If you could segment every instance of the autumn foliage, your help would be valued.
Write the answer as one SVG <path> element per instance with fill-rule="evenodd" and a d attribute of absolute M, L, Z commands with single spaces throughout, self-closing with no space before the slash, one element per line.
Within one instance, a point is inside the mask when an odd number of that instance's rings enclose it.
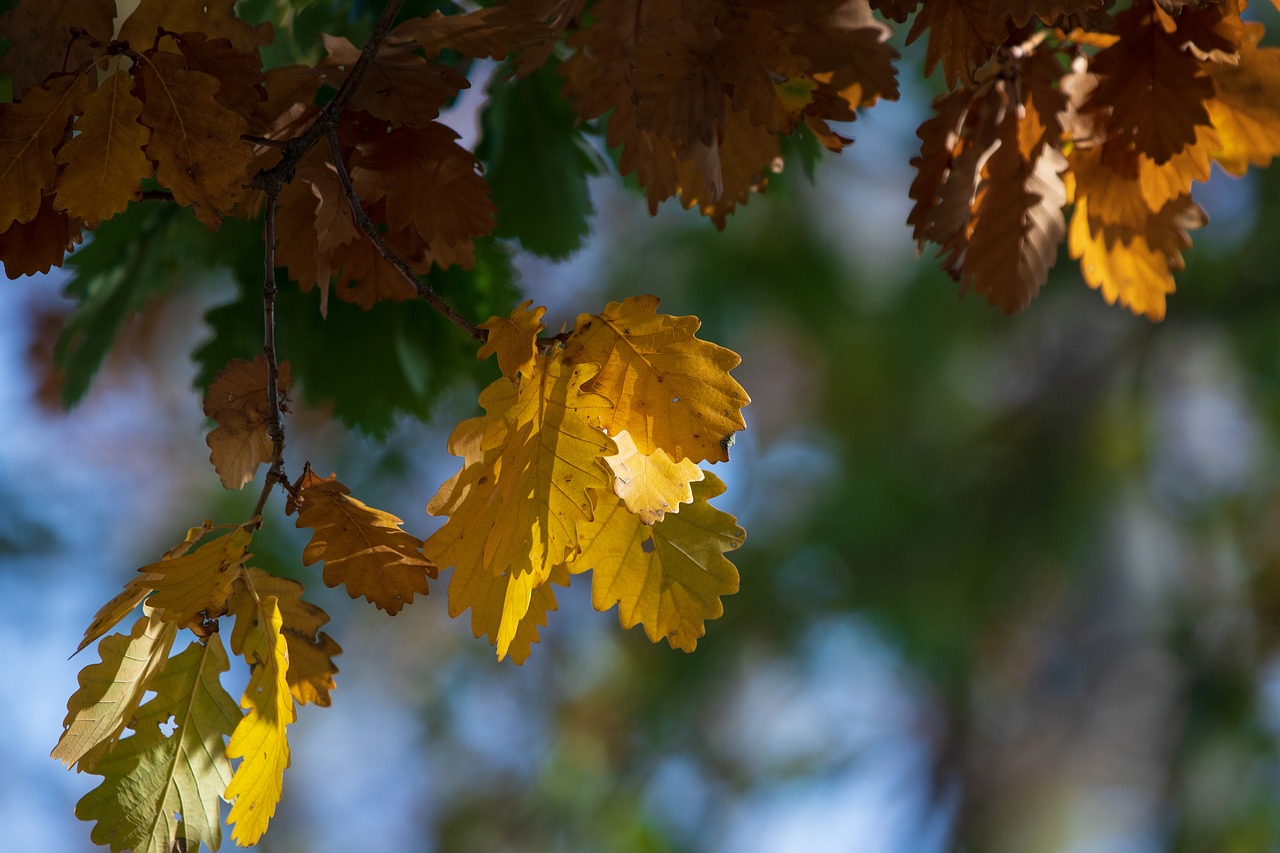
<path fill-rule="evenodd" d="M 233 841 L 252 845 L 263 835 L 280 798 L 297 704 L 330 705 L 340 645 L 321 630 L 329 616 L 301 599 L 302 586 L 253 567 L 252 542 L 270 493 L 279 485 L 298 527 L 312 531 L 300 563 L 322 564 L 321 579 L 395 616 L 449 568 L 448 609 L 517 664 L 527 659 L 561 587 L 590 571 L 593 606 L 689 652 L 739 580 L 725 554 L 744 542 L 734 518 L 710 505 L 725 485 L 701 464 L 725 461 L 749 397 L 730 375 L 739 355 L 697 337 L 698 318 L 660 314 L 656 296 L 634 297 L 579 316 L 571 329 L 549 334 L 529 301 L 476 324 L 435 292 L 442 270 L 479 283 L 500 237 L 557 258 L 580 246 L 591 210 L 584 178 L 605 165 L 583 133 L 599 133 L 620 174 L 635 180 L 652 210 L 671 197 L 719 225 L 803 152 L 840 151 L 852 142 L 835 127 L 899 93 L 889 21 L 907 25 L 906 43 L 925 39 L 925 73 L 940 71 L 946 86 L 922 127 L 908 226 L 955 280 L 1010 313 L 1024 309 L 1043 286 L 1063 247 L 1107 301 L 1160 320 L 1193 231 L 1206 220 L 1190 193 L 1215 162 L 1237 176 L 1280 153 L 1280 49 L 1262 46 L 1263 25 L 1242 20 L 1243 0 L 1137 0 L 1122 7 L 1107 0 L 595 0 L 520 0 L 412 18 L 390 1 L 364 44 L 323 34 L 310 63 L 263 65 L 274 28 L 239 19 L 232 1 L 143 0 L 125 17 L 111 0 L 20 1 L 0 17 L 0 73 L 11 80 L 12 101 L 0 103 L 0 259 L 10 279 L 51 270 L 94 229 L 151 204 L 187 208 L 210 233 L 249 220 L 262 233 L 261 355 L 229 359 L 204 389 L 210 460 L 224 488 L 239 491 L 268 467 L 253 517 L 235 525 L 204 524 L 134 576 L 93 618 L 79 649 L 99 640 L 99 661 L 84 668 L 53 757 L 104 779 L 76 808 L 98 842 L 119 849 L 219 848 L 219 798 L 229 801 Z M 307 463 L 296 478 L 285 476 L 285 416 L 297 365 L 276 349 L 277 309 L 295 293 L 313 294 L 308 312 L 328 317 L 336 300 L 372 312 L 387 303 L 424 303 L 450 321 L 497 369 L 478 399 L 483 415 L 459 423 L 448 443 L 461 468 L 426 504 L 444 524 L 424 541 Z M 440 117 L 468 86 L 477 59 L 498 62 L 475 152 Z M 106 347 L 72 323 L 59 349 L 68 360 Z M 251 679 L 238 703 L 220 684 L 233 656 L 243 658 Z"/>

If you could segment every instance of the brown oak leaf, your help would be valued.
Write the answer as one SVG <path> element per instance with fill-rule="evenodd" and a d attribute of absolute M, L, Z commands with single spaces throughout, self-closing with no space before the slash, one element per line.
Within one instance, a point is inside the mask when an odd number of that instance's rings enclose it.
<path fill-rule="evenodd" d="M 267 361 L 265 355 L 260 355 L 252 361 L 234 360 L 211 382 L 204 401 L 204 414 L 218 423 L 205 440 L 211 450 L 210 459 L 225 488 L 238 491 L 254 477 L 258 466 L 272 459 L 272 440 L 268 433 Z M 291 382 L 289 362 L 279 363 L 278 384 L 279 393 L 285 394 Z"/>

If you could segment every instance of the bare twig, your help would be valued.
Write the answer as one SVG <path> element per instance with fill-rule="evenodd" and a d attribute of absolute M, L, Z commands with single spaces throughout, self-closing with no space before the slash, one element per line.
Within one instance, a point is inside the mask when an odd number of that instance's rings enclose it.
<path fill-rule="evenodd" d="M 277 483 L 288 483 L 283 458 L 285 435 L 281 416 L 278 385 L 279 373 L 275 344 L 275 302 L 277 290 L 275 267 L 275 221 L 279 190 L 267 192 L 264 220 L 264 274 L 263 297 L 264 337 L 263 349 L 267 363 L 267 386 L 268 408 L 267 431 L 272 443 L 272 459 L 253 516 L 260 517 L 273 486 Z"/>
<path fill-rule="evenodd" d="M 330 125 L 328 129 L 330 156 L 344 190 L 356 223 L 386 261 L 393 266 L 414 289 L 420 297 L 460 329 L 477 341 L 485 340 L 485 333 L 442 300 L 430 285 L 423 281 L 386 243 L 360 202 L 343 159 L 336 125 Z"/>

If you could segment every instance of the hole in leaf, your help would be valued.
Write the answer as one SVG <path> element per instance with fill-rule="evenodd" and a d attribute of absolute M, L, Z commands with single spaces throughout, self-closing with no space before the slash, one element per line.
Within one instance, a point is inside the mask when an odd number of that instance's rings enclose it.
<path fill-rule="evenodd" d="M 170 715 L 168 719 L 164 722 L 160 723 L 159 727 L 161 732 L 166 738 L 171 737 L 178 727 L 174 716 Z"/>
<path fill-rule="evenodd" d="M 647 538 L 642 542 L 641 546 L 643 553 L 653 553 L 656 547 L 654 540 L 651 538 Z"/>
<path fill-rule="evenodd" d="M 173 814 L 173 818 L 175 822 L 181 823 L 183 820 L 182 813 L 179 811 L 175 811 Z"/>

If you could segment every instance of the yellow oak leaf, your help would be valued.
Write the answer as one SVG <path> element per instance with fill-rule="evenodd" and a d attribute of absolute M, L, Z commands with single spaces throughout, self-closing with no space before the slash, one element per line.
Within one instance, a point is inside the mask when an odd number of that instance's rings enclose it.
<path fill-rule="evenodd" d="M 236 582 L 230 605 L 231 612 L 250 615 L 236 621 L 231 640 L 232 652 L 243 655 L 244 644 L 250 630 L 256 624 L 257 614 L 250 606 L 252 602 L 239 600 L 247 595 L 256 602 L 271 596 L 276 597 L 282 620 L 281 632 L 286 640 L 289 662 L 287 681 L 296 703 L 328 707 L 331 703 L 330 691 L 335 687 L 334 676 L 339 671 L 331 658 L 342 653 L 341 647 L 319 628 L 330 621 L 324 610 L 301 599 L 302 585 L 295 581 L 273 575 L 255 567 L 250 567 Z"/>
<path fill-rule="evenodd" d="M 83 114 L 75 124 L 76 135 L 59 151 L 57 161 L 63 167 L 54 184 L 56 206 L 93 224 L 124 211 L 129 201 L 141 198 L 141 180 L 152 175 L 152 164 L 142 150 L 151 135 L 138 121 L 144 106 L 132 93 L 133 81 L 126 71 L 116 71 L 83 99 Z"/>
<path fill-rule="evenodd" d="M 281 797 L 284 771 L 290 764 L 290 750 L 285 729 L 296 720 L 296 709 L 286 677 L 290 664 L 285 637 L 281 633 L 282 619 L 276 598 L 272 596 L 260 599 L 248 596 L 239 600 L 247 609 L 236 611 L 237 631 L 242 618 L 252 625 L 241 633 L 242 655 L 251 668 L 250 679 L 239 705 L 249 711 L 237 724 L 226 749 L 226 756 L 231 759 L 242 759 L 225 791 L 224 798 L 232 804 L 227 822 L 234 825 L 232 836 L 238 846 L 254 845 L 265 832 Z"/>
<path fill-rule="evenodd" d="M 1262 24 L 1251 22 L 1246 24 L 1245 37 L 1240 50 L 1240 60 L 1237 65 L 1213 64 L 1207 69 L 1214 82 L 1215 98 L 1207 103 L 1209 114 L 1220 140 L 1220 145 L 1214 152 L 1214 157 L 1229 173 L 1239 176 L 1245 174 L 1250 164 L 1265 168 L 1280 151 L 1280 48 L 1257 46 L 1265 31 Z"/>
<path fill-rule="evenodd" d="M 215 618 L 225 612 L 233 583 L 243 573 L 251 534 L 242 527 L 237 527 L 225 535 L 206 543 L 190 554 L 150 564 L 139 569 L 142 577 L 137 583 L 155 591 L 147 603 L 162 610 L 161 618 L 183 626 L 193 623 L 199 624 L 206 618 Z"/>
<path fill-rule="evenodd" d="M 163 668 L 177 634 L 177 625 L 162 621 L 154 608 L 147 607 L 129 634 L 113 634 L 99 645 L 100 663 L 87 666 L 78 674 L 79 688 L 68 700 L 63 732 L 51 755 L 68 767 L 76 764 L 79 771 L 92 770 L 98 759 L 110 749 L 133 719 L 136 711 L 152 681 Z"/>
<path fill-rule="evenodd" d="M 217 79 L 202 72 L 186 70 L 184 56 L 164 51 L 150 51 L 141 55 L 141 75 L 145 90 L 144 109 L 140 121 L 153 131 L 146 147 L 146 155 L 156 163 L 156 178 L 168 188 L 179 205 L 191 205 L 198 219 L 212 231 L 221 225 L 221 214 L 232 209 L 245 195 L 245 186 L 249 179 L 248 165 L 253 159 L 253 146 L 240 137 L 248 131 L 247 121 L 239 113 L 220 104 L 215 97 L 221 85 Z"/>
<path fill-rule="evenodd" d="M 472 438 L 482 429 L 480 462 L 464 466 L 463 475 L 445 484 L 453 498 L 443 502 L 441 492 L 428 508 L 433 514 L 449 510 L 449 521 L 424 543 L 424 551 L 438 566 L 456 565 L 459 571 L 483 571 L 495 576 L 507 570 L 516 576 L 533 571 L 541 584 L 553 566 L 565 561 L 577 547 L 576 524 L 591 518 L 590 488 L 608 488 L 610 479 L 598 458 L 616 454 L 616 444 L 592 422 L 609 411 L 608 401 L 600 395 L 584 392 L 583 385 L 596 370 L 595 365 L 578 365 L 558 354 L 536 356 L 528 377 L 522 377 L 517 389 L 503 377 L 480 394 L 487 416 L 462 424 L 461 433 Z M 456 431 L 450 449 L 457 454 L 462 443 Z"/>
<path fill-rule="evenodd" d="M 166 0 L 142 0 L 120 27 L 118 39 L 129 42 L 133 49 L 140 52 L 148 50 L 157 42 L 159 28 L 172 33 L 200 32 L 210 39 L 226 37 L 234 47 L 249 50 L 270 44 L 273 39 L 273 30 L 270 24 L 264 23 L 252 26 L 236 16 L 234 10 L 237 0 L 205 0 L 197 3 Z M 162 46 L 171 47 L 167 40 L 159 40 Z"/>
<path fill-rule="evenodd" d="M 577 362 L 600 364 L 600 369 L 582 390 L 603 395 L 613 404 L 599 424 L 611 433 L 628 431 L 641 453 L 648 454 L 661 447 L 673 459 L 727 461 L 732 434 L 746 428 L 740 410 L 751 401 L 743 388 L 728 373 L 742 359 L 732 351 L 694 336 L 701 324 L 698 318 L 656 314 L 659 299 L 651 294 L 608 304 L 601 314 L 580 314 L 564 348 L 568 357 Z"/>
<path fill-rule="evenodd" d="M 204 401 L 204 413 L 219 425 L 206 436 L 206 444 L 211 448 L 210 459 L 224 487 L 230 490 L 240 489 L 253 478 L 259 465 L 270 461 L 273 455 L 272 440 L 268 432 L 269 401 L 267 389 L 267 361 L 265 355 L 259 355 L 253 361 L 233 360 L 218 374 L 210 385 Z M 278 365 L 278 392 L 283 395 L 291 383 L 289 363 L 285 361 Z"/>
<path fill-rule="evenodd" d="M 137 709 L 133 722 L 134 734 L 117 742 L 114 748 L 100 758 L 90 772 L 104 776 L 103 782 L 77 802 L 76 814 L 81 820 L 96 821 L 90 840 L 117 851 L 127 849 L 140 853 L 170 853 L 177 849 L 195 850 L 198 844 L 216 851 L 222 840 L 219 799 L 232 777 L 223 742 L 242 719 L 235 703 L 220 683 L 220 675 L 229 669 L 229 661 L 216 631 L 168 660 L 148 685 L 157 695 Z"/>
<path fill-rule="evenodd" d="M 53 266 L 61 266 L 66 254 L 82 239 L 82 222 L 63 211 L 55 209 L 53 197 L 47 194 L 42 197 L 40 207 L 35 217 L 26 223 L 14 222 L 0 236 L 0 262 L 10 280 L 39 273 L 47 273 Z"/>
<path fill-rule="evenodd" d="M 625 504 L 628 510 L 637 515 L 643 524 L 650 525 L 662 520 L 666 512 L 679 512 L 679 503 L 690 503 L 693 499 L 691 483 L 704 479 L 704 472 L 694 463 L 687 459 L 674 463 L 662 449 L 657 449 L 651 454 L 641 454 L 628 433 L 624 431 L 613 437 L 618 447 L 618 454 L 604 458 L 614 475 L 613 491 Z"/>
<path fill-rule="evenodd" d="M 670 514 L 652 526 L 645 525 L 616 497 L 602 494 L 594 520 L 580 527 L 584 550 L 567 566 L 573 574 L 592 571 L 592 606 L 603 612 L 618 604 L 620 622 L 625 629 L 641 623 L 649 639 L 656 643 L 665 637 L 672 647 L 691 652 L 705 632 L 705 621 L 723 615 L 720 597 L 736 592 L 739 587 L 738 571 L 723 554 L 741 546 L 745 535 L 734 517 L 711 506 L 708 501 L 724 492 L 724 484 L 708 471 L 705 480 L 693 485 L 693 502 L 676 514 Z"/>
<path fill-rule="evenodd" d="M 363 596 L 377 607 L 394 616 L 418 594 L 428 594 L 428 579 L 437 577 L 436 566 L 420 552 L 421 541 L 401 529 L 402 519 L 367 505 L 350 495 L 350 491 L 333 477 L 321 479 L 307 469 L 298 484 L 299 500 L 298 528 L 311 528 L 314 532 L 303 553 L 303 565 L 324 561 L 323 580 L 328 587 L 344 585 L 351 598 Z"/>
<path fill-rule="evenodd" d="M 1162 320 L 1166 311 L 1165 297 L 1175 289 L 1172 272 L 1183 269 L 1182 251 L 1191 245 L 1188 231 L 1202 226 L 1206 222 L 1205 212 L 1186 195 L 1168 202 L 1159 212 L 1152 214 L 1137 228 L 1107 223 L 1094 217 L 1088 198 L 1079 196 L 1069 230 L 1068 244 L 1071 256 L 1080 261 L 1081 269 L 1089 286 L 1100 291 L 1109 304 L 1119 303 L 1137 314 L 1144 314 L 1154 320 Z"/>
<path fill-rule="evenodd" d="M 523 372 L 527 374 L 537 352 L 537 336 L 545 327 L 540 320 L 546 311 L 546 307 L 531 308 L 533 300 L 526 300 L 511 313 L 508 318 L 493 317 L 478 326 L 486 331 L 486 338 L 477 355 L 477 359 L 481 361 L 496 353 L 500 369 L 503 375 L 515 382 L 519 373 Z"/>
<path fill-rule="evenodd" d="M 77 654 L 116 625 L 122 619 L 135 609 L 152 590 L 145 582 L 145 577 L 135 576 L 125 585 L 124 589 L 100 608 L 95 615 L 76 650 Z M 166 552 L 162 557 L 162 561 L 180 557 L 187 553 L 192 546 L 210 532 L 213 528 L 212 521 L 206 520 L 200 528 L 190 528 L 183 541 Z"/>
<path fill-rule="evenodd" d="M 68 121 L 88 90 L 88 76 L 81 74 L 54 77 L 43 85 L 27 89 L 22 102 L 0 104 L 0 230 L 7 230 L 11 224 L 28 222 L 37 216 L 45 189 L 54 181 L 57 165 L 54 150 L 63 140 Z"/>
<path fill-rule="evenodd" d="M 514 577 L 508 572 L 495 576 L 485 571 L 455 571 L 448 588 L 449 612 L 454 619 L 470 608 L 472 633 L 474 637 L 488 636 L 490 644 L 498 646 L 498 660 L 509 656 L 519 666 L 531 655 L 532 645 L 540 640 L 538 629 L 546 624 L 548 612 L 556 610 L 557 606 L 552 585 L 569 586 L 568 570 L 562 565 L 553 568 L 544 583 L 536 584 L 536 575 L 530 572 Z"/>

